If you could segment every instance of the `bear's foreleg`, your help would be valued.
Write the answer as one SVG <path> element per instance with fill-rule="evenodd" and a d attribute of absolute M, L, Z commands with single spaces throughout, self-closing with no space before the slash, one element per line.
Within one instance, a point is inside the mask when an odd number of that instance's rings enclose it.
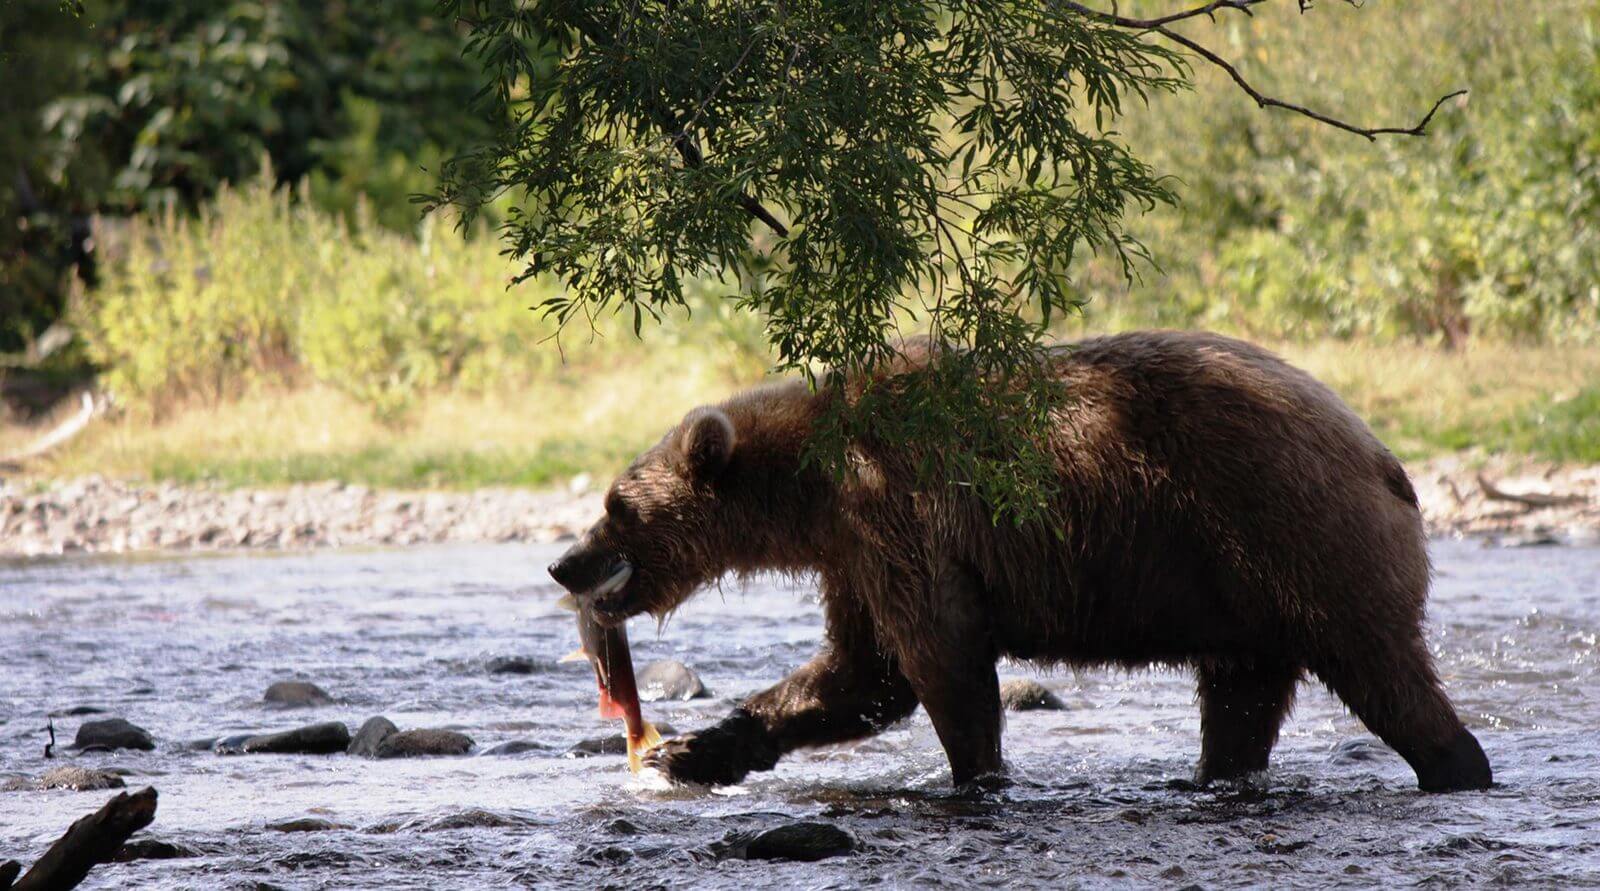
<path fill-rule="evenodd" d="M 871 735 L 910 714 L 918 702 L 893 657 L 882 652 L 860 602 L 836 595 L 826 598 L 828 642 L 821 653 L 773 687 L 751 697 L 725 719 L 707 729 L 667 741 L 646 755 L 645 762 L 677 781 L 710 784 L 738 783 L 750 772 L 771 769 L 784 754 L 799 748 L 838 743 Z"/>

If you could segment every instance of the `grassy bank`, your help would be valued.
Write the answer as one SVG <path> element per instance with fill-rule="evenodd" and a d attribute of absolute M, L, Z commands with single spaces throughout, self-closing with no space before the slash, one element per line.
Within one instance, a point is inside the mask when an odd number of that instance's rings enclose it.
<path fill-rule="evenodd" d="M 423 398 L 403 426 L 377 421 L 366 405 L 328 386 L 265 389 L 237 400 L 176 410 L 155 424 L 132 416 L 100 420 L 60 453 L 30 469 L 44 477 L 98 473 L 127 478 L 263 486 L 333 479 L 373 486 L 407 488 L 467 488 L 490 485 L 539 487 L 558 484 L 583 471 L 605 478 L 654 441 L 689 408 L 762 379 L 760 363 L 708 365 L 682 349 L 645 350 L 637 361 L 610 368 L 573 368 L 514 393 L 433 394 Z M 1481 343 L 1454 353 L 1424 347 L 1326 342 L 1280 345 L 1282 353 L 1336 388 L 1397 452 L 1409 460 L 1454 452 L 1509 453 L 1569 462 L 1600 462 L 1600 370 L 1600 351 L 1568 347 L 1522 347 Z M 0 451 L 8 451 L 27 438 L 27 431 L 9 430 L 0 440 Z"/>

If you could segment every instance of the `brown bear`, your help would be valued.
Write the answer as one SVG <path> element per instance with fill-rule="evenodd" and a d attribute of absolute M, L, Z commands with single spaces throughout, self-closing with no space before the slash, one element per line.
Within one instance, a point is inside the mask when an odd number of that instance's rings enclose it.
<path fill-rule="evenodd" d="M 691 413 L 612 484 L 603 516 L 549 571 L 609 624 L 646 611 L 661 616 L 725 573 L 811 573 L 820 581 L 827 643 L 815 658 L 711 727 L 667 742 L 646 759 L 671 779 L 724 785 L 773 766 L 788 751 L 868 736 L 924 706 L 960 785 L 1002 777 L 1002 712 L 995 668 L 1000 657 L 1059 665 L 1192 665 L 1198 676 L 1202 734 L 1198 781 L 1238 778 L 1264 769 L 1298 682 L 1308 673 L 1321 680 L 1377 735 L 1409 761 L 1424 791 L 1478 789 L 1491 785 L 1490 764 L 1442 691 L 1421 631 L 1430 570 L 1417 498 L 1401 464 L 1333 392 L 1264 349 L 1205 333 L 1141 332 L 1091 339 L 1049 351 L 1044 359 L 1068 390 L 1051 443 L 1060 474 L 1058 528 L 992 522 L 992 512 L 963 486 L 924 486 L 898 444 L 857 444 L 842 478 L 802 460 L 804 446 L 828 395 L 799 382 L 762 387 Z"/>

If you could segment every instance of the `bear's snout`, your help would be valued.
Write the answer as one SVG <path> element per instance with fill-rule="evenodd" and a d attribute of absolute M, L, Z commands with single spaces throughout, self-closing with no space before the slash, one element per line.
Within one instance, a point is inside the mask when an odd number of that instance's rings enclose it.
<path fill-rule="evenodd" d="M 586 595 L 600 597 L 613 593 L 631 576 L 631 565 L 626 558 L 608 549 L 594 548 L 589 542 L 583 541 L 573 546 L 547 568 L 551 578 L 574 595 Z"/>

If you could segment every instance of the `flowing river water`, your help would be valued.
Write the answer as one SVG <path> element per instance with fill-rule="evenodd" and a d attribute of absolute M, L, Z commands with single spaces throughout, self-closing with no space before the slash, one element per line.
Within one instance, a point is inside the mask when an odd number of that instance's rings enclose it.
<path fill-rule="evenodd" d="M 1600 548 L 1496 549 L 1465 541 L 1437 541 L 1429 633 L 1451 696 L 1493 760 L 1498 786 L 1483 793 L 1424 796 L 1401 759 L 1375 743 L 1323 688 L 1306 684 L 1263 784 L 1197 791 L 1186 784 L 1199 748 L 1192 679 L 1178 671 L 1046 673 L 1008 664 L 1002 676 L 1038 676 L 1069 708 L 1010 714 L 1004 743 L 1016 784 L 993 798 L 956 797 L 934 733 L 922 713 L 873 740 L 796 755 L 735 789 L 671 789 L 627 773 L 622 757 L 567 758 L 569 745 L 619 727 L 598 717 L 588 665 L 556 663 L 576 645 L 574 624 L 542 570 L 560 546 L 439 546 L 406 550 L 140 559 L 70 559 L 0 565 L 0 783 L 66 764 L 123 771 L 128 787 L 157 786 L 160 811 L 145 835 L 180 844 L 198 856 L 99 866 L 89 888 L 793 887 L 927 886 L 1291 887 L 1427 885 L 1600 886 Z M 692 730 L 810 657 L 822 631 L 812 588 L 773 579 L 700 594 L 657 636 L 653 623 L 633 623 L 636 661 L 673 656 L 699 669 L 712 698 L 646 705 L 647 717 Z M 345 755 L 215 755 L 192 740 L 340 719 L 352 727 L 381 713 L 403 728 L 454 727 L 477 741 L 474 755 L 374 761 Z M 113 792 L 0 791 L 0 857 L 28 862 Z M 805 864 L 725 857 L 723 839 L 802 819 L 832 823 L 860 841 L 856 853 Z M 86 705 L 104 714 L 54 718 L 63 745 L 84 719 L 122 716 L 154 734 L 156 750 L 44 754 L 46 716 Z M 282 678 L 311 679 L 338 698 L 333 705 L 283 711 L 262 704 L 263 689 Z M 491 673 L 493 658 L 528 657 L 532 674 Z M 332 828 L 286 833 L 270 825 L 309 816 Z M 512 739 L 533 744 L 518 755 L 482 754 Z"/>

